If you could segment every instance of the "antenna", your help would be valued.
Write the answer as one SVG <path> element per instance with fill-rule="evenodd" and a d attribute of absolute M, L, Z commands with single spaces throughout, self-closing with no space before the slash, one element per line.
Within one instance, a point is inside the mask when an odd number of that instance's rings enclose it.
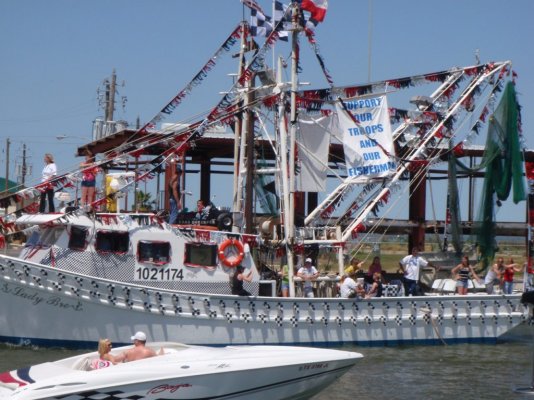
<path fill-rule="evenodd" d="M 22 145 L 22 156 L 17 155 L 16 160 L 16 166 L 17 182 L 24 186 L 25 184 L 26 177 L 32 175 L 32 165 L 28 164 L 27 147 L 24 142 Z"/>
<path fill-rule="evenodd" d="M 114 68 L 112 74 L 110 78 L 105 78 L 102 82 L 101 87 L 97 88 L 97 94 L 98 104 L 99 108 L 103 109 L 105 114 L 104 121 L 113 121 L 115 108 L 115 96 L 119 95 L 118 86 L 125 87 L 125 82 L 123 79 L 122 84 L 117 85 L 117 78 L 116 73 Z M 120 103 L 124 113 L 127 101 L 127 96 L 121 96 Z"/>
<path fill-rule="evenodd" d="M 477 49 L 475 51 L 475 59 L 476 65 L 479 65 L 480 63 L 480 51 L 481 50 Z"/>

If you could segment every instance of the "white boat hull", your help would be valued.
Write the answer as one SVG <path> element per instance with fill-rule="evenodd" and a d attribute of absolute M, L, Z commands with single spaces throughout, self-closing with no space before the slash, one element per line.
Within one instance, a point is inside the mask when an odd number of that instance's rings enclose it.
<path fill-rule="evenodd" d="M 301 399 L 310 397 L 324 389 L 351 368 L 363 356 L 358 353 L 337 350 L 268 346 L 239 347 L 218 349 L 186 346 L 177 350 L 162 344 L 166 354 L 148 359 L 112 366 L 102 369 L 86 370 L 87 361 L 96 357 L 96 353 L 84 355 L 0 374 L 0 400 L 85 399 L 127 398 L 144 399 L 267 399 Z M 15 382 L 21 385 L 14 389 L 7 386 L 15 386 Z"/>
<path fill-rule="evenodd" d="M 0 340 L 17 344 L 54 345 L 76 348 L 91 348 L 98 339 L 106 337 L 117 343 L 128 343 L 131 335 L 139 330 L 145 331 L 152 341 L 178 341 L 190 344 L 215 345 L 242 344 L 327 344 L 354 343 L 362 345 L 379 345 L 399 343 L 482 342 L 495 342 L 508 331 L 525 321 L 528 316 L 528 309 L 520 304 L 520 295 L 490 295 L 403 297 L 379 298 L 358 301 L 350 299 L 243 297 L 166 291 L 76 275 L 13 258 L 2 257 L 0 288 Z"/>

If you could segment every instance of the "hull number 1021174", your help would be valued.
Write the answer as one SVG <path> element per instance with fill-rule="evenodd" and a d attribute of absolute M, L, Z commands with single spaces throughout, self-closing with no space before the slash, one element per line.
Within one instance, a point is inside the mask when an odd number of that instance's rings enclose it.
<path fill-rule="evenodd" d="M 134 277 L 134 281 L 172 281 L 183 280 L 183 270 L 181 269 L 169 267 L 151 267 L 139 266 L 135 268 Z"/>

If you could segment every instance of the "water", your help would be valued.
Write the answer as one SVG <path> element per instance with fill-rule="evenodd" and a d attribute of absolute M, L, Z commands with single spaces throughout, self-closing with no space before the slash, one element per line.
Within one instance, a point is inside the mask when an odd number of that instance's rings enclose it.
<path fill-rule="evenodd" d="M 365 358 L 338 381 L 335 385 L 313 398 L 313 400 L 342 399 L 353 399 L 357 398 L 379 400 L 384 399 L 430 399 L 434 400 L 447 399 L 517 399 L 534 398 L 528 395 L 515 393 L 514 388 L 529 387 L 532 380 L 532 345 L 528 343 L 508 343 L 496 345 L 478 345 L 470 344 L 447 346 L 408 346 L 377 348 L 368 348 L 354 347 L 350 348 L 363 354 Z"/>
<path fill-rule="evenodd" d="M 534 396 L 514 393 L 514 388 L 530 386 L 532 379 L 532 361 L 534 348 L 530 342 L 514 342 L 495 345 L 482 345 L 468 344 L 445 346 L 425 346 L 369 347 L 346 346 L 342 349 L 361 352 L 365 357 L 335 384 L 313 398 L 313 400 L 335 400 L 371 399 L 375 400 L 408 399 L 478 399 L 534 399 Z M 76 351 L 20 348 L 0 346 L 0 372 L 42 362 L 55 360 L 81 353 Z"/>

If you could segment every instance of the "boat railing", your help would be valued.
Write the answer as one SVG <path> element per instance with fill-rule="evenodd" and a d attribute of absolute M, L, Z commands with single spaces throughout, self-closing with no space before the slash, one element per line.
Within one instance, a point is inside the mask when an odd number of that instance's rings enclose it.
<path fill-rule="evenodd" d="M 314 290 L 314 294 L 319 298 L 332 298 L 339 297 L 339 287 L 340 279 L 339 275 L 328 275 L 319 277 L 315 280 L 312 283 Z M 388 284 L 383 284 L 383 297 L 397 297 L 405 293 L 401 285 L 392 282 Z M 299 297 L 304 297 L 304 292 L 303 288 L 304 282 L 300 277 L 294 277 L 295 284 L 296 296 Z"/>
<path fill-rule="evenodd" d="M 296 228 L 296 235 L 297 241 L 305 241 L 309 243 L 314 241 L 318 242 L 325 241 L 331 242 L 332 241 L 341 241 L 341 232 L 339 227 L 333 226 L 322 226 L 312 227 L 309 226 L 305 227 L 300 227 Z"/>
<path fill-rule="evenodd" d="M 197 323 L 208 324 L 210 320 L 217 320 L 228 324 L 257 322 L 275 327 L 305 325 L 315 323 L 336 326 L 347 324 L 351 326 L 374 325 L 382 327 L 386 324 L 413 326 L 418 323 L 429 324 L 433 321 L 439 325 L 451 320 L 454 325 L 461 320 L 476 320 L 495 330 L 505 330 L 527 320 L 528 310 L 520 304 L 521 295 L 451 295 L 450 301 L 445 301 L 443 296 L 388 297 L 365 299 L 349 299 L 329 297 L 319 297 L 323 285 L 336 283 L 338 278 L 322 277 L 313 285 L 319 285 L 318 298 L 294 298 L 243 296 L 201 293 L 181 292 L 81 275 L 7 256 L 0 256 L 1 292 L 41 306 L 59 307 L 72 312 L 88 312 L 90 304 L 117 308 L 128 311 L 196 319 Z"/>

